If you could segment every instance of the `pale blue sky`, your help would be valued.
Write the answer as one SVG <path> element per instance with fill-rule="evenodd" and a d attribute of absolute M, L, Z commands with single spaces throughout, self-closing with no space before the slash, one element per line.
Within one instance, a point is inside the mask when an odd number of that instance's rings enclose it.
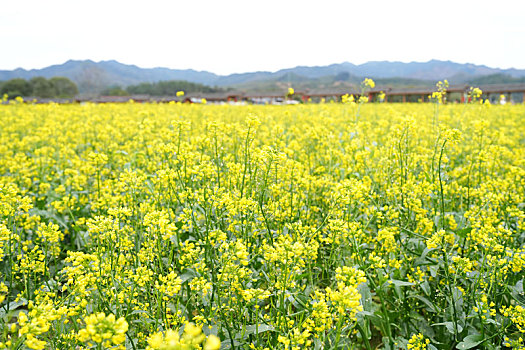
<path fill-rule="evenodd" d="M 60 0 L 22 0 L 4 2 L 0 7 L 0 69 L 39 68 L 64 62 L 69 59 L 115 60 L 144 67 L 167 67 L 171 68 L 205 70 L 220 74 L 261 70 L 274 70 L 302 65 L 324 65 L 346 61 L 358 64 L 373 60 L 409 61 L 427 61 L 431 59 L 450 60 L 461 63 L 483 64 L 492 67 L 525 69 L 525 0 L 483 1 L 442 0 L 433 2 L 420 0 L 404 1 L 385 0 L 365 1 L 279 1 L 275 0 L 257 1 L 244 0 L 204 1 L 140 1 L 100 0 L 82 1 Z"/>

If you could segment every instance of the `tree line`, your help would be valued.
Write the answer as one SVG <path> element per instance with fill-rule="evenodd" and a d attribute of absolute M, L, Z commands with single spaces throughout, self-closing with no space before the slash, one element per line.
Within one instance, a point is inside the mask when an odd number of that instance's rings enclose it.
<path fill-rule="evenodd" d="M 0 95 L 7 94 L 10 99 L 18 97 L 28 97 L 51 98 L 71 98 L 78 94 L 78 89 L 76 84 L 68 78 L 62 77 L 53 77 L 49 79 L 42 77 L 34 77 L 33 79 L 27 80 L 20 78 L 11 79 L 4 82 L 0 82 Z"/>
<path fill-rule="evenodd" d="M 179 91 L 183 91 L 186 93 L 200 92 L 205 93 L 210 93 L 223 91 L 225 90 L 219 88 L 191 82 L 178 80 L 173 80 L 169 81 L 161 81 L 153 83 L 141 83 L 137 85 L 131 85 L 125 88 L 114 86 L 108 88 L 102 91 L 102 95 L 122 96 L 133 95 L 167 96 L 175 96 Z"/>
<path fill-rule="evenodd" d="M 41 77 L 36 77 L 29 80 L 17 78 L 2 82 L 0 82 L 0 98 L 6 93 L 11 100 L 17 97 L 60 98 L 71 98 L 77 95 L 79 92 L 77 85 L 69 79 L 64 77 L 55 77 L 48 79 Z M 180 91 L 187 93 L 199 92 L 206 93 L 220 92 L 225 90 L 220 88 L 207 86 L 202 84 L 178 80 L 163 81 L 152 83 L 142 83 L 135 85 L 131 85 L 124 88 L 117 86 L 110 86 L 99 93 L 103 95 L 122 96 L 137 95 L 164 96 L 174 96 Z"/>

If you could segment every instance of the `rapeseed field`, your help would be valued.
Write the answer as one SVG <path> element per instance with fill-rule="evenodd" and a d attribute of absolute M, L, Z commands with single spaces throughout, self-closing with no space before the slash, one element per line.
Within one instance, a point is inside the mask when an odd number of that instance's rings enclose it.
<path fill-rule="evenodd" d="M 347 97 L 344 103 L 307 104 L 288 106 L 237 106 L 128 103 L 124 104 L 34 105 L 16 102 L 0 106 L 0 349 L 271 349 L 523 349 L 525 345 L 525 298 L 523 292 L 525 255 L 525 105 L 441 104 L 437 95 L 435 103 L 415 104 L 357 103 Z"/>

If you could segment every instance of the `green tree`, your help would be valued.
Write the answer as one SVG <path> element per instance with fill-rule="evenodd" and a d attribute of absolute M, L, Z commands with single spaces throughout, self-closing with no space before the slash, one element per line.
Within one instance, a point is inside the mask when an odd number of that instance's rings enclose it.
<path fill-rule="evenodd" d="M 145 94 L 155 96 L 160 96 L 164 95 L 169 96 L 175 96 L 178 91 L 183 91 L 187 93 L 197 92 L 201 92 L 208 93 L 222 91 L 221 89 L 208 86 L 202 84 L 194 83 L 186 81 L 178 81 L 174 80 L 172 81 L 162 81 L 154 83 L 141 83 L 137 85 L 128 86 L 127 91 L 132 94 Z"/>
<path fill-rule="evenodd" d="M 53 84 L 50 81 L 43 77 L 34 77 L 36 78 L 32 78 L 29 82 L 31 86 L 32 90 L 32 96 L 34 96 L 42 98 L 49 98 L 54 97 L 55 92 Z"/>
<path fill-rule="evenodd" d="M 52 84 L 54 92 L 54 97 L 69 98 L 74 96 L 78 94 L 78 89 L 76 84 L 69 79 L 64 77 L 53 77 L 48 81 Z"/>
<path fill-rule="evenodd" d="M 7 81 L 2 84 L 0 91 L 0 95 L 8 94 L 9 98 L 13 98 L 21 96 L 30 96 L 32 92 L 31 84 L 25 80 L 20 78 L 16 78 Z"/>
<path fill-rule="evenodd" d="M 127 96 L 130 94 L 125 90 L 123 89 L 119 86 L 110 86 L 102 91 L 101 94 L 107 96 Z"/>

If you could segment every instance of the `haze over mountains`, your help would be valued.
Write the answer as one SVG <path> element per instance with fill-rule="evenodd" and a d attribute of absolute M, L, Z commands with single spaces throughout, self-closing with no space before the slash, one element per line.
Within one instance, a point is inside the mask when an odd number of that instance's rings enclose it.
<path fill-rule="evenodd" d="M 483 83 L 525 82 L 525 70 L 492 68 L 481 65 L 455 63 L 450 61 L 433 60 L 426 62 L 413 62 L 407 63 L 383 61 L 373 61 L 358 65 L 347 62 L 325 66 L 306 67 L 302 66 L 271 72 L 266 71 L 220 75 L 205 71 L 171 69 L 167 68 L 141 68 L 134 65 L 123 64 L 113 60 L 96 62 L 89 60 L 69 60 L 63 64 L 50 66 L 42 69 L 25 70 L 20 68 L 13 70 L 0 70 L 0 81 L 16 78 L 30 79 L 39 76 L 50 78 L 54 76 L 64 76 L 75 82 L 81 92 L 98 92 L 109 86 L 120 86 L 124 87 L 145 82 L 154 82 L 166 80 L 183 80 L 213 86 L 253 90 L 254 89 L 272 89 L 286 83 L 311 88 L 323 88 L 356 84 L 364 77 L 378 79 L 379 83 L 409 86 L 434 84 L 438 80 L 447 79 L 453 84 L 471 83 L 479 80 Z"/>

